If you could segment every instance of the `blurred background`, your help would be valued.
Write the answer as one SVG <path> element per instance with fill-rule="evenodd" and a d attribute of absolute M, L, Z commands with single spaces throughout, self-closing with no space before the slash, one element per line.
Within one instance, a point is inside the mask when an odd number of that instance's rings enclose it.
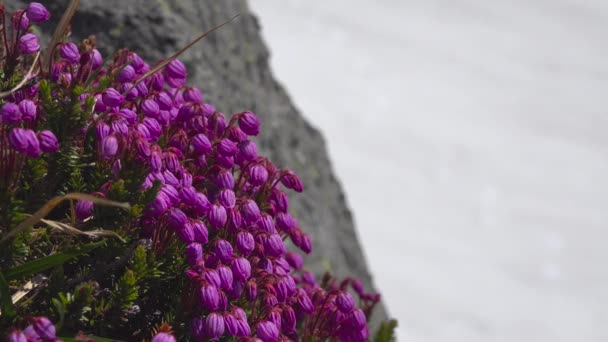
<path fill-rule="evenodd" d="M 251 0 L 252 10 L 259 16 L 263 34 L 272 52 L 271 66 L 305 116 L 324 133 L 336 173 L 343 183 L 375 281 L 385 298 L 390 314 L 399 320 L 399 341 L 608 341 L 608 230 L 608 3 L 603 0 L 381 0 L 377 1 L 349 0 L 313 1 L 295 0 Z"/>

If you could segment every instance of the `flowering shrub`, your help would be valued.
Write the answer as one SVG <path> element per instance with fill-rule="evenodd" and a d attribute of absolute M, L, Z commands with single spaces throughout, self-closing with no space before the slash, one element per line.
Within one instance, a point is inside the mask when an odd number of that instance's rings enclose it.
<path fill-rule="evenodd" d="M 151 339 L 156 342 L 183 340 L 250 340 L 254 341 L 320 340 L 365 341 L 369 336 L 367 321 L 380 295 L 366 292 L 359 281 L 350 278 L 340 281 L 327 275 L 318 283 L 313 274 L 303 269 L 303 256 L 288 247 L 287 240 L 303 253 L 311 253 L 311 240 L 290 213 L 286 190 L 303 191 L 303 183 L 293 171 L 279 168 L 260 154 L 252 137 L 260 135 L 261 123 L 254 113 L 246 111 L 227 117 L 206 101 L 198 88 L 186 86 L 187 68 L 175 57 L 150 66 L 135 53 L 124 49 L 117 52 L 111 61 L 104 63 L 93 36 L 77 45 L 65 37 L 48 47 L 41 59 L 41 45 L 31 26 L 49 20 L 50 14 L 42 4 L 30 3 L 26 9 L 14 11 L 8 24 L 2 7 L 3 52 L 1 70 L 0 175 L 0 331 L 8 331 L 8 341 L 73 340 L 95 340 L 99 336 L 125 340 Z"/>

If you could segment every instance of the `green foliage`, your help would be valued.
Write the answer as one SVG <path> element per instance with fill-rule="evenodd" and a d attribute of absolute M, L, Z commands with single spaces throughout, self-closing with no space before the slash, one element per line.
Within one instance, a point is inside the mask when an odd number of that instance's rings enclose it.
<path fill-rule="evenodd" d="M 395 334 L 395 330 L 398 324 L 396 320 L 388 320 L 382 322 L 378 331 L 374 339 L 375 342 L 395 342 L 396 340 Z"/>

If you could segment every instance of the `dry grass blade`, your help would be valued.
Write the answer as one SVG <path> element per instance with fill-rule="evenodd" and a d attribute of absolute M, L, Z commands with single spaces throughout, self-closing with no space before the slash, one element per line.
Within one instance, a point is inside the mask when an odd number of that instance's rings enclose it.
<path fill-rule="evenodd" d="M 30 292 L 36 288 L 40 286 L 46 282 L 47 278 L 42 275 L 36 275 L 33 279 L 21 286 L 17 292 L 13 294 L 11 298 L 14 305 L 16 303 L 24 297 Z"/>
<path fill-rule="evenodd" d="M 38 60 L 40 56 L 40 52 L 39 51 L 36 55 L 34 60 L 29 70 L 22 80 L 13 88 L 7 91 L 3 92 L 0 93 L 0 99 L 1 99 L 12 94 L 20 89 L 29 81 L 34 72 L 34 70 L 38 62 Z"/>
<path fill-rule="evenodd" d="M 125 96 L 134 88 L 140 83 L 157 72 L 159 71 L 169 63 L 177 58 L 186 51 L 201 40 L 206 37 L 211 33 L 228 24 L 240 16 L 240 14 L 236 14 L 228 20 L 214 27 L 202 34 L 187 45 L 168 58 L 152 68 L 138 79 L 130 88 L 125 91 L 123 95 Z"/>
<path fill-rule="evenodd" d="M 76 193 L 69 193 L 62 196 L 56 196 L 50 200 L 31 216 L 24 220 L 16 227 L 8 232 L 0 241 L 1 244 L 17 233 L 37 223 L 49 213 L 60 203 L 65 200 L 87 200 L 100 205 L 110 206 L 122 208 L 128 210 L 131 206 L 127 203 L 121 203 L 96 197 L 88 194 Z"/>
<path fill-rule="evenodd" d="M 52 55 L 55 47 L 57 43 L 59 43 L 61 39 L 64 35 L 67 30 L 72 18 L 74 15 L 80 3 L 80 0 L 71 0 L 69 5 L 63 14 L 54 32 L 51 40 L 46 50 L 43 61 L 43 67 L 50 68 L 50 64 Z"/>
<path fill-rule="evenodd" d="M 101 229 L 92 231 L 82 231 L 68 224 L 51 220 L 41 219 L 40 221 L 44 223 L 57 230 L 73 235 L 83 235 L 95 238 L 104 237 L 111 237 L 116 238 L 124 243 L 126 242 L 121 236 L 116 233 L 112 231 L 106 230 Z"/>

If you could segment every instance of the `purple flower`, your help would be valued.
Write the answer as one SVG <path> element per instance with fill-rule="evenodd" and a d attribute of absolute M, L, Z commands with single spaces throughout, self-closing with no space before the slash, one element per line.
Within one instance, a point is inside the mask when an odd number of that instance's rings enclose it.
<path fill-rule="evenodd" d="M 202 259 L 203 254 L 203 250 L 201 244 L 197 243 L 191 243 L 186 247 L 185 252 L 186 260 L 188 264 L 193 266 L 199 263 L 197 262 Z"/>
<path fill-rule="evenodd" d="M 120 93 L 126 93 L 126 99 L 129 101 L 134 101 L 139 95 L 137 88 L 134 88 L 132 83 L 126 82 L 120 85 L 119 89 Z"/>
<path fill-rule="evenodd" d="M 238 150 L 237 145 L 232 141 L 228 139 L 222 139 L 218 145 L 217 148 L 219 154 L 226 157 L 231 156 L 233 156 Z"/>
<path fill-rule="evenodd" d="M 9 134 L 9 142 L 11 146 L 14 149 L 19 152 L 22 153 L 31 158 L 37 158 L 41 152 L 39 143 L 38 139 L 33 131 L 29 129 L 17 128 L 13 128 Z"/>
<path fill-rule="evenodd" d="M 243 231 L 237 234 L 236 246 L 240 253 L 244 255 L 248 255 L 253 251 L 255 247 L 255 243 L 253 235 L 247 232 Z"/>
<path fill-rule="evenodd" d="M 160 112 L 160 108 L 158 104 L 158 103 L 153 100 L 149 99 L 145 99 L 140 105 L 140 108 L 144 115 L 151 118 L 157 118 Z"/>
<path fill-rule="evenodd" d="M 48 318 L 44 317 L 35 317 L 32 322 L 32 326 L 34 330 L 42 339 L 47 340 L 54 340 L 56 337 L 56 330 L 53 324 Z"/>
<path fill-rule="evenodd" d="M 9 334 L 7 340 L 7 342 L 28 342 L 27 340 L 27 336 L 22 332 L 18 330 L 15 330 Z"/>
<path fill-rule="evenodd" d="M 101 146 L 101 152 L 103 159 L 110 159 L 116 155 L 118 151 L 118 141 L 114 135 L 109 135 L 103 139 Z"/>
<path fill-rule="evenodd" d="M 65 60 L 73 64 L 79 63 L 80 59 L 80 53 L 77 45 L 71 42 L 66 42 L 61 45 L 60 52 L 60 56 Z"/>
<path fill-rule="evenodd" d="M 264 342 L 277 342 L 279 335 L 279 331 L 277 327 L 273 322 L 267 321 L 263 321 L 258 324 L 256 329 L 256 333 L 258 337 Z"/>
<path fill-rule="evenodd" d="M 108 88 L 103 92 L 102 96 L 102 100 L 104 104 L 110 107 L 116 107 L 122 104 L 124 100 L 124 98 L 118 91 L 113 88 Z"/>
<path fill-rule="evenodd" d="M 212 285 L 216 287 L 220 287 L 221 285 L 221 280 L 218 272 L 214 269 L 207 269 L 204 274 L 204 277 L 207 282 Z"/>
<path fill-rule="evenodd" d="M 184 224 L 182 228 L 177 228 L 176 233 L 180 240 L 185 243 L 190 243 L 195 241 L 195 236 L 194 229 L 192 223 L 188 222 Z"/>
<path fill-rule="evenodd" d="M 290 266 L 294 268 L 296 270 L 300 270 L 303 266 L 303 258 L 299 254 L 292 252 L 288 252 L 286 255 L 286 259 Z"/>
<path fill-rule="evenodd" d="M 26 10 L 27 15 L 29 19 L 33 22 L 39 23 L 44 22 L 50 19 L 51 15 L 49 11 L 41 4 L 37 2 L 31 2 L 28 6 Z"/>
<path fill-rule="evenodd" d="M 257 136 L 260 132 L 260 124 L 259 120 L 255 114 L 251 112 L 247 111 L 239 114 L 239 118 L 238 120 L 239 126 L 242 131 L 248 135 L 253 136 Z"/>
<path fill-rule="evenodd" d="M 205 336 L 205 320 L 199 317 L 194 317 L 191 322 L 190 328 L 190 332 L 191 336 L 195 338 L 197 340 L 202 340 Z"/>
<path fill-rule="evenodd" d="M 165 70 L 168 76 L 172 78 L 181 79 L 185 79 L 187 76 L 187 71 L 185 66 L 182 62 L 177 59 L 175 59 L 166 65 Z"/>
<path fill-rule="evenodd" d="M 259 219 L 257 223 L 257 227 L 264 231 L 268 233 L 277 233 L 275 226 L 274 219 L 273 221 L 272 217 L 266 214 L 262 214 L 261 218 Z"/>
<path fill-rule="evenodd" d="M 283 241 L 280 235 L 276 234 L 271 234 L 265 241 L 264 246 L 265 250 L 268 254 L 272 256 L 277 257 L 281 255 L 285 252 L 285 246 Z"/>
<path fill-rule="evenodd" d="M 283 185 L 289 189 L 293 189 L 297 192 L 301 192 L 303 191 L 303 187 L 302 183 L 300 179 L 293 171 L 289 170 L 285 172 L 281 178 L 281 182 Z"/>
<path fill-rule="evenodd" d="M 118 77 L 120 81 L 124 82 L 128 82 L 132 80 L 136 75 L 136 72 L 134 67 L 130 65 L 127 65 L 119 72 Z"/>
<path fill-rule="evenodd" d="M 196 220 L 192 221 L 192 225 L 194 233 L 194 240 L 199 243 L 204 244 L 208 242 L 208 231 L 205 225 L 202 221 Z"/>
<path fill-rule="evenodd" d="M 26 31 L 30 24 L 30 21 L 25 12 L 25 11 L 21 10 L 17 10 L 13 13 L 12 20 L 13 28 L 17 30 L 18 29 L 22 31 Z"/>
<path fill-rule="evenodd" d="M 231 209 L 235 207 L 236 203 L 236 199 L 234 191 L 230 189 L 225 189 L 220 192 L 220 193 L 218 197 L 219 203 L 227 209 Z"/>
<path fill-rule="evenodd" d="M 224 319 L 220 314 L 216 313 L 212 313 L 207 316 L 205 323 L 205 328 L 206 336 L 211 340 L 216 340 L 220 338 L 224 333 Z"/>
<path fill-rule="evenodd" d="M 215 204 L 211 206 L 211 210 L 209 211 L 208 216 L 209 223 L 213 228 L 218 229 L 224 226 L 227 220 L 227 214 L 226 210 L 223 206 L 216 204 Z"/>
<path fill-rule="evenodd" d="M 25 99 L 19 102 L 19 112 L 20 112 L 23 119 L 23 120 L 27 121 L 31 121 L 36 118 L 37 108 L 34 102 L 28 99 Z"/>
<path fill-rule="evenodd" d="M 199 89 L 197 88 L 192 87 L 188 87 L 183 93 L 183 98 L 185 101 L 199 103 L 199 104 L 203 102 L 203 97 Z"/>
<path fill-rule="evenodd" d="M 222 239 L 221 239 L 217 241 L 215 249 L 216 254 L 221 261 L 224 262 L 228 262 L 232 259 L 233 251 L 232 245 L 227 241 Z"/>
<path fill-rule="evenodd" d="M 279 228 L 284 231 L 289 233 L 290 232 L 297 227 L 298 224 L 296 220 L 288 213 L 278 213 L 276 217 L 276 223 Z"/>
<path fill-rule="evenodd" d="M 260 211 L 255 201 L 248 199 L 241 207 L 241 212 L 243 216 L 244 219 L 251 223 L 255 223 L 260 217 Z"/>
<path fill-rule="evenodd" d="M 206 135 L 200 133 L 196 135 L 191 139 L 191 143 L 192 151 L 196 154 L 205 154 L 209 153 L 212 149 L 212 147 L 211 143 Z"/>
<path fill-rule="evenodd" d="M 160 332 L 154 336 L 151 342 L 176 342 L 176 340 L 174 336 L 168 333 Z"/>
<path fill-rule="evenodd" d="M 215 185 L 216 185 L 221 189 L 233 189 L 234 187 L 234 179 L 232 173 L 226 170 L 221 170 L 223 171 L 220 171 L 215 179 Z"/>
<path fill-rule="evenodd" d="M 103 58 L 99 51 L 96 49 L 94 49 L 90 52 L 91 56 L 92 69 L 95 70 L 102 66 L 103 64 Z"/>
<path fill-rule="evenodd" d="M 44 152 L 51 153 L 58 151 L 60 146 L 58 141 L 54 134 L 50 131 L 48 130 L 44 130 L 40 132 L 39 132 L 37 136 L 37 137 L 39 141 L 41 150 Z"/>
<path fill-rule="evenodd" d="M 92 216 L 93 212 L 94 206 L 93 202 L 86 200 L 78 200 L 75 206 L 75 210 L 76 216 L 79 220 L 83 221 L 88 218 Z"/>
<path fill-rule="evenodd" d="M 284 306 L 282 312 L 282 326 L 281 324 L 282 329 L 285 333 L 289 333 L 295 331 L 296 321 L 296 316 L 295 312 L 291 306 Z"/>
<path fill-rule="evenodd" d="M 228 334 L 232 336 L 240 336 L 239 332 L 239 321 L 237 318 L 230 314 L 225 314 L 224 317 L 225 328 Z"/>
<path fill-rule="evenodd" d="M 231 266 L 234 277 L 238 280 L 244 281 L 248 280 L 251 275 L 251 266 L 248 260 L 244 258 L 240 257 L 242 258 L 235 258 Z"/>
<path fill-rule="evenodd" d="M 205 284 L 200 287 L 199 292 L 199 298 L 201 306 L 206 309 L 211 310 L 217 310 L 219 307 L 219 297 L 218 288 L 213 285 L 209 284 Z"/>
<path fill-rule="evenodd" d="M 5 123 L 16 123 L 20 122 L 22 118 L 22 114 L 20 110 L 19 106 L 14 103 L 9 102 L 5 104 L 4 104 L 2 108 L 2 122 Z"/>
<path fill-rule="evenodd" d="M 364 313 L 361 309 L 358 308 L 353 310 L 348 314 L 347 318 L 347 325 L 354 330 L 358 330 L 362 329 L 366 326 L 367 322 L 367 319 Z"/>
<path fill-rule="evenodd" d="M 220 266 L 220 267 L 216 269 L 220 277 L 221 283 L 221 288 L 225 290 L 231 290 L 233 285 L 233 273 L 231 269 L 225 266 Z"/>
<path fill-rule="evenodd" d="M 257 284 L 255 280 L 256 279 L 250 279 L 246 284 L 245 292 L 247 300 L 250 301 L 255 301 L 257 298 Z"/>
<path fill-rule="evenodd" d="M 352 296 L 347 292 L 341 292 L 336 298 L 336 305 L 341 312 L 346 313 L 350 312 L 354 307 L 355 306 L 355 302 Z"/>
<path fill-rule="evenodd" d="M 172 109 L 172 100 L 170 96 L 165 92 L 160 92 L 157 96 L 156 94 L 155 100 L 161 110 L 168 110 Z"/>
<path fill-rule="evenodd" d="M 148 130 L 153 139 L 156 140 L 162 133 L 162 129 L 158 121 L 153 118 L 145 117 L 142 122 L 143 124 Z"/>
<path fill-rule="evenodd" d="M 268 178 L 268 173 L 265 167 L 261 165 L 258 164 L 253 166 L 249 169 L 249 181 L 252 185 L 256 186 L 264 184 Z"/>
<path fill-rule="evenodd" d="M 302 288 L 298 289 L 298 293 L 296 299 L 299 306 L 304 312 L 308 314 L 312 314 L 314 310 L 314 308 L 313 304 L 308 295 Z"/>
<path fill-rule="evenodd" d="M 169 227 L 175 230 L 180 230 L 185 226 L 188 221 L 188 217 L 181 210 L 177 208 L 172 208 L 169 212 L 165 218 L 165 221 Z"/>
<path fill-rule="evenodd" d="M 103 122 L 99 122 L 95 127 L 96 131 L 96 136 L 97 140 L 101 141 L 105 139 L 110 133 L 111 129 L 109 125 Z"/>
<path fill-rule="evenodd" d="M 122 108 L 118 113 L 121 117 L 125 119 L 129 124 L 133 124 L 137 122 L 137 114 L 133 111 L 129 109 L 125 108 Z"/>

